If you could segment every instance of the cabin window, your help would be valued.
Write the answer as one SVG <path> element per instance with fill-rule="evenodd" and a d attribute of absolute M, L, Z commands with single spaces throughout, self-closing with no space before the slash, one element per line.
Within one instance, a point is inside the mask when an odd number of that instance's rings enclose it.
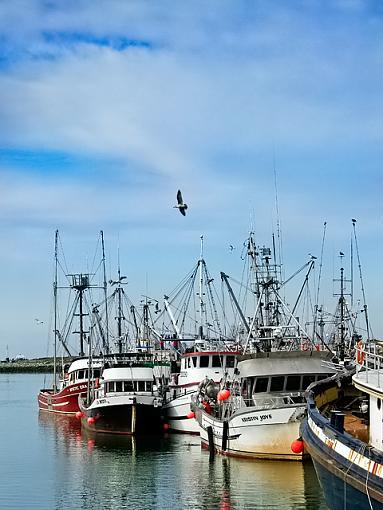
<path fill-rule="evenodd" d="M 235 357 L 233 356 L 227 356 L 226 359 L 226 367 L 229 368 L 234 368 L 235 362 Z"/>
<path fill-rule="evenodd" d="M 101 373 L 100 369 L 94 369 L 93 372 L 93 377 L 95 378 L 99 378 L 101 374 L 100 371 Z"/>
<path fill-rule="evenodd" d="M 379 397 L 377 400 L 377 407 L 379 411 L 381 408 L 381 400 Z"/>
<path fill-rule="evenodd" d="M 123 382 L 121 381 L 116 381 L 116 387 L 115 391 L 118 392 L 122 392 L 123 390 Z"/>
<path fill-rule="evenodd" d="M 317 378 L 318 381 L 325 379 L 329 376 L 327 375 L 318 375 Z"/>
<path fill-rule="evenodd" d="M 78 379 L 84 379 L 84 370 L 79 370 L 78 373 Z"/>
<path fill-rule="evenodd" d="M 309 385 L 313 382 L 315 381 L 315 375 L 304 375 L 302 379 L 302 389 L 305 390 L 306 390 Z"/>
<path fill-rule="evenodd" d="M 145 381 L 138 381 L 138 391 L 143 392 L 145 391 Z"/>
<path fill-rule="evenodd" d="M 153 385 L 152 381 L 146 381 L 146 391 L 151 392 L 152 390 L 152 385 Z"/>
<path fill-rule="evenodd" d="M 111 382 L 107 383 L 106 387 L 107 385 L 107 387 L 106 391 L 109 392 L 113 392 L 114 390 L 114 382 Z"/>
<path fill-rule="evenodd" d="M 200 356 L 200 366 L 201 368 L 205 368 L 209 367 L 209 356 Z"/>
<path fill-rule="evenodd" d="M 271 391 L 283 391 L 284 387 L 285 377 L 283 376 L 273 376 L 275 377 L 271 377 L 270 390 Z"/>
<path fill-rule="evenodd" d="M 254 393 L 267 392 L 269 378 L 267 377 L 258 377 L 260 378 L 256 378 L 255 382 Z"/>
<path fill-rule="evenodd" d="M 193 355 L 192 360 L 193 367 L 196 367 L 197 365 L 197 358 L 198 357 L 194 356 Z"/>
<path fill-rule="evenodd" d="M 189 356 L 188 361 L 188 368 L 192 367 L 191 366 L 191 359 Z"/>
<path fill-rule="evenodd" d="M 301 383 L 301 377 L 296 375 L 292 375 L 287 377 L 286 388 L 287 391 L 299 391 L 301 386 L 300 381 Z"/>
<path fill-rule="evenodd" d="M 132 381 L 124 381 L 124 391 L 126 392 L 130 392 L 134 391 L 134 386 Z"/>
<path fill-rule="evenodd" d="M 213 355 L 212 358 L 212 367 L 216 368 L 220 368 L 222 365 L 221 359 L 219 355 Z"/>

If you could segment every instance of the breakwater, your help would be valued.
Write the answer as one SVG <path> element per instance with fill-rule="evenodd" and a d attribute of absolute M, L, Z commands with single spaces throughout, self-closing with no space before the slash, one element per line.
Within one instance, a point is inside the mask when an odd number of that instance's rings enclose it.
<path fill-rule="evenodd" d="M 45 358 L 41 358 L 17 360 L 1 361 L 0 366 L 0 373 L 44 373 L 53 372 L 54 366 L 54 360 L 50 357 Z M 56 362 L 56 369 L 58 372 L 61 370 L 62 364 L 60 358 L 60 362 Z"/>

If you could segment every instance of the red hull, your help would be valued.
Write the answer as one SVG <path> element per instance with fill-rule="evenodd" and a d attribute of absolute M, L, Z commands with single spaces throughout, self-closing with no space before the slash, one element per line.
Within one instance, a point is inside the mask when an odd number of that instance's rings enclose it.
<path fill-rule="evenodd" d="M 85 397 L 87 390 L 87 383 L 76 383 L 68 386 L 55 394 L 52 389 L 42 389 L 38 396 L 38 401 L 39 409 L 54 413 L 65 414 L 74 414 L 79 410 L 78 399 L 79 395 Z"/>

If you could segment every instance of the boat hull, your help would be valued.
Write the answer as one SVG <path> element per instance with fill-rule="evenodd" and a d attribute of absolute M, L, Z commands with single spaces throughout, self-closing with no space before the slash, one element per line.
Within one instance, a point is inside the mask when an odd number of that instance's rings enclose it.
<path fill-rule="evenodd" d="M 162 433 L 163 429 L 163 423 L 161 409 L 160 407 L 155 407 L 143 404 L 131 403 L 127 404 L 103 406 L 104 407 L 96 407 L 86 410 L 82 408 L 83 415 L 81 418 L 81 424 L 83 428 L 94 433 L 127 435 L 148 434 Z M 88 419 L 93 417 L 94 421 Z"/>
<path fill-rule="evenodd" d="M 295 453 L 291 450 L 291 443 L 299 437 L 300 420 L 296 418 L 302 415 L 303 407 L 290 407 L 267 410 L 255 410 L 235 414 L 226 421 L 215 418 L 201 409 L 196 410 L 196 417 L 200 425 L 201 442 L 203 447 L 211 448 L 213 442 L 215 450 L 224 455 L 242 457 L 302 461 L 305 452 Z"/>
<path fill-rule="evenodd" d="M 366 444 L 352 438 L 348 434 L 335 432 L 329 425 L 319 426 L 310 416 L 302 423 L 301 432 L 305 447 L 311 457 L 328 506 L 332 510 L 371 508 L 383 510 L 383 465 L 376 456 L 373 460 L 370 456 L 370 450 Z M 383 456 L 379 459 L 383 462 Z"/>
<path fill-rule="evenodd" d="M 79 396 L 83 397 L 86 396 L 87 388 L 87 383 L 77 383 L 66 387 L 62 390 L 58 392 L 55 392 L 51 389 L 41 389 L 38 395 L 38 405 L 40 410 L 60 414 L 67 414 L 72 415 L 79 411 L 79 403 L 78 405 Z"/>
<path fill-rule="evenodd" d="M 164 422 L 168 424 L 170 431 L 180 433 L 199 435 L 200 429 L 198 424 L 195 420 L 188 417 L 190 410 L 191 396 L 196 392 L 191 392 L 184 395 L 177 397 L 163 405 Z"/>

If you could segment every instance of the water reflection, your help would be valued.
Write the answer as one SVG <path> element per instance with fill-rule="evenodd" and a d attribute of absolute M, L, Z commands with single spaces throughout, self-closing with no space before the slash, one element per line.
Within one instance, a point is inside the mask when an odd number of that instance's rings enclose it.
<path fill-rule="evenodd" d="M 326 508 L 311 462 L 303 464 L 292 462 L 264 461 L 252 461 L 216 456 L 212 461 L 207 451 L 201 450 L 199 438 L 172 434 L 134 437 L 101 435 L 82 431 L 78 420 L 41 413 L 39 417 L 40 427 L 47 437 L 51 436 L 54 453 L 55 473 L 53 484 L 55 508 L 98 508 L 161 509 L 165 508 L 205 510 L 216 509 L 222 510 L 249 509 L 304 509 L 321 510 Z"/>

